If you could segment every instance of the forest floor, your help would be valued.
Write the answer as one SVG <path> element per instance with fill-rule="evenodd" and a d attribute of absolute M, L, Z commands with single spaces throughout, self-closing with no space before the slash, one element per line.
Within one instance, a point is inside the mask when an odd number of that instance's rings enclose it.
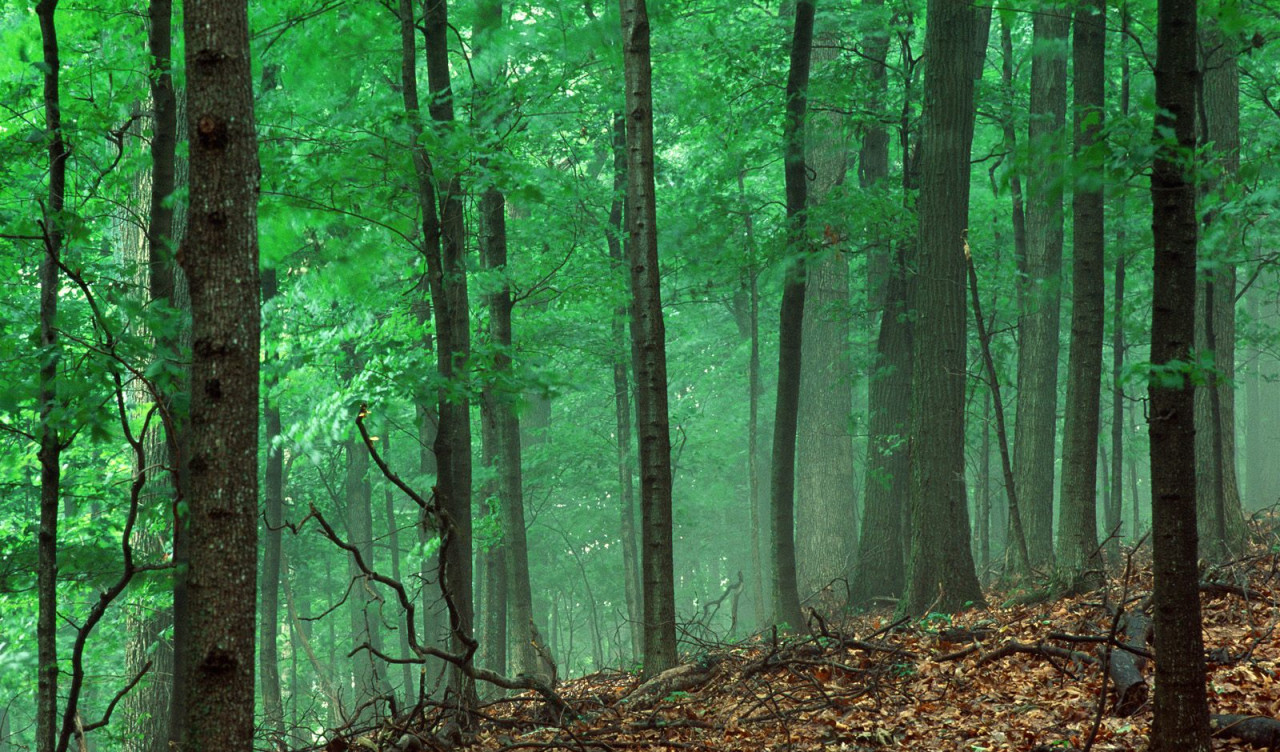
<path fill-rule="evenodd" d="M 442 749 L 494 750 L 969 750 L 1138 750 L 1144 748 L 1150 724 L 1151 667 L 1141 635 L 1126 639 L 1137 650 L 1123 651 L 1124 627 L 1141 632 L 1150 624 L 1139 615 L 1149 606 L 1151 571 L 1141 551 L 1110 576 L 1107 587 L 1082 596 L 1030 604 L 1027 591 L 988 591 L 988 606 L 957 615 L 895 621 L 890 607 L 843 618 L 811 621 L 812 634 L 802 637 L 763 636 L 684 657 L 691 662 L 645 685 L 628 673 L 602 673 L 562 683 L 557 689 L 577 717 L 556 717 L 542 700 L 528 695 L 487 705 L 476 731 L 466 734 L 413 724 L 390 723 L 348 747 L 403 752 Z M 1272 748 L 1273 721 L 1245 721 L 1240 716 L 1280 718 L 1280 555 L 1273 539 L 1227 565 L 1203 570 L 1202 601 L 1210 709 L 1215 716 L 1215 749 Z"/>

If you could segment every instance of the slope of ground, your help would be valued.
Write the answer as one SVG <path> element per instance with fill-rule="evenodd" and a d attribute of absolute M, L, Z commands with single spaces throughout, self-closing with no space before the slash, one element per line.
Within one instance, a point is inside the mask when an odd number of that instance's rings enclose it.
<path fill-rule="evenodd" d="M 1134 558 L 1128 574 L 1115 574 L 1106 588 L 1083 596 L 1032 605 L 1014 605 L 1018 594 L 990 593 L 994 606 L 957 615 L 894 621 L 889 610 L 858 615 L 837 625 L 814 618 L 810 637 L 760 636 L 750 642 L 686 657 L 689 663 L 645 685 L 628 674 L 599 674 L 561 684 L 559 690 L 574 715 L 555 714 L 537 697 L 509 698 L 485 707 L 474 732 L 462 733 L 439 712 L 388 725 L 357 739 L 333 741 L 327 749 L 424 750 L 766 750 L 1136 750 L 1144 748 L 1151 716 L 1148 692 L 1152 672 L 1143 636 L 1124 634 L 1150 626 L 1140 615 L 1150 594 L 1150 572 Z M 1273 548 L 1260 548 L 1225 567 L 1205 568 L 1202 592 L 1211 710 L 1218 726 L 1215 749 L 1242 749 L 1250 739 L 1263 749 L 1271 745 L 1272 721 L 1243 723 L 1236 716 L 1280 717 L 1279 560 Z"/>

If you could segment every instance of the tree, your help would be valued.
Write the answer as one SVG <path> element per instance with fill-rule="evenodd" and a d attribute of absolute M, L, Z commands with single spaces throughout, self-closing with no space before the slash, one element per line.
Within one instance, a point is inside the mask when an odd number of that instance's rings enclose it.
<path fill-rule="evenodd" d="M 173 709 L 185 719 L 180 747 L 187 750 L 248 749 L 253 746 L 257 523 L 260 314 L 257 229 L 258 165 L 246 3 L 235 0 L 193 0 L 184 7 L 190 173 L 188 230 L 178 259 L 188 278 L 192 307 L 191 428 L 189 507 L 190 563 L 185 578 L 189 601 L 189 618 L 176 624 L 175 640 L 188 646 L 186 706 Z"/>
<path fill-rule="evenodd" d="M 807 595 L 851 578 L 858 542 L 856 495 L 851 429 L 853 368 L 850 356 L 850 302 L 849 261 L 842 235 L 848 230 L 833 220 L 827 228 L 828 246 L 807 270 L 801 353 L 796 462 L 795 528 L 798 588 Z M 813 170 L 808 202 L 816 208 L 836 196 L 845 182 L 848 157 L 847 117 L 832 109 L 806 123 L 808 166 Z M 839 62 L 836 28 L 819 30 L 811 63 L 822 73 L 838 67 L 840 76 L 846 74 Z"/>
<path fill-rule="evenodd" d="M 1151 373 L 1148 387 L 1153 529 L 1155 687 L 1150 752 L 1202 752 L 1210 749 L 1197 564 L 1195 423 L 1191 352 L 1193 346 L 1198 224 L 1194 170 L 1196 101 L 1199 73 L 1197 62 L 1197 3 L 1193 0 L 1162 0 L 1158 3 L 1155 142 L 1157 149 L 1151 177 L 1155 257 L 1151 339 Z"/>
<path fill-rule="evenodd" d="M 1067 592 L 1086 590 L 1101 582 L 1102 562 L 1096 534 L 1096 486 L 1100 421 L 1102 350 L 1104 331 L 1104 226 L 1102 130 L 1105 89 L 1105 4 L 1097 0 L 1082 4 L 1075 10 L 1073 55 L 1074 85 L 1075 175 L 1072 208 L 1074 235 L 1072 313 L 1065 410 L 1062 485 L 1057 554 L 1058 578 Z"/>
<path fill-rule="evenodd" d="M 966 353 L 966 273 L 964 249 L 969 201 L 969 155 L 973 136 L 975 59 L 987 34 L 974 7 L 948 0 L 929 0 L 925 44 L 924 104 L 920 151 L 921 180 L 918 204 L 918 271 L 916 277 L 916 321 L 911 392 L 910 470 L 911 539 L 905 596 L 898 607 L 903 614 L 920 615 L 931 608 L 949 613 L 983 601 L 969 546 L 969 525 L 964 478 L 964 413 Z"/>
<path fill-rule="evenodd" d="M 59 45 L 55 19 L 57 0 L 41 0 L 36 7 L 43 47 L 43 103 L 49 172 L 47 198 L 40 222 L 43 244 L 39 267 L 39 341 L 41 350 L 38 393 L 39 415 L 38 431 L 40 478 L 37 578 L 38 582 L 37 653 L 38 668 L 36 745 L 38 752 L 54 752 L 58 701 L 57 622 L 58 523 L 61 510 L 61 458 L 63 447 L 56 421 L 60 359 L 58 332 L 59 267 L 64 238 L 67 161 L 69 154 L 62 130 Z"/>
<path fill-rule="evenodd" d="M 630 315 L 635 382 L 641 492 L 641 568 L 643 585 L 644 675 L 653 676 L 676 664 L 674 581 L 672 554 L 672 487 L 665 337 L 659 274 L 656 217 L 649 19 L 645 0 L 620 0 L 625 81 L 627 176 L 625 212 L 632 301 Z"/>
<path fill-rule="evenodd" d="M 1196 349 L 1213 360 L 1206 387 L 1196 391 L 1197 499 L 1202 555 L 1221 560 L 1241 553 L 1247 536 L 1236 466 L 1236 425 L 1234 396 L 1236 340 L 1236 267 L 1243 255 L 1243 236 L 1231 203 L 1238 198 L 1237 176 L 1240 165 L 1240 73 L 1237 50 L 1245 45 L 1239 34 L 1225 30 L 1236 24 L 1241 9 L 1235 0 L 1225 0 L 1204 26 L 1201 36 L 1203 73 L 1198 94 L 1202 141 L 1209 150 L 1212 173 L 1203 186 L 1207 206 L 1204 225 L 1207 270 L 1197 284 Z"/>
<path fill-rule="evenodd" d="M 786 92 L 785 149 L 784 173 L 786 194 L 788 264 L 780 308 L 778 385 L 775 413 L 771 475 L 772 525 L 774 545 L 773 572 L 776 623 L 789 625 L 792 630 L 804 630 L 805 624 L 798 597 L 794 528 L 794 497 L 796 444 L 801 374 L 801 359 L 807 267 L 809 255 L 807 232 L 808 188 L 805 148 L 805 124 L 815 9 L 815 3 L 801 0 L 795 6 L 795 22 Z"/>
<path fill-rule="evenodd" d="M 1036 166 L 1029 174 L 1026 219 L 1027 244 L 1019 320 L 1018 399 L 1015 429 L 1014 466 L 1017 497 L 1022 509 L 1032 567 L 1053 561 L 1053 506 L 1060 319 L 1061 270 L 1063 246 L 1062 185 L 1065 131 L 1068 12 L 1058 5 L 1046 2 L 1039 6 L 1033 18 L 1033 52 L 1028 139 L 1029 160 Z"/>

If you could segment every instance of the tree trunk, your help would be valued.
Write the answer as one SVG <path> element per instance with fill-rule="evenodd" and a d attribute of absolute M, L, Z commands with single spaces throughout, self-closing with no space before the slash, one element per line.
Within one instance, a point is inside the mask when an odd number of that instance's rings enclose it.
<path fill-rule="evenodd" d="M 270 393 L 278 380 L 277 368 L 267 369 L 264 380 L 263 408 L 267 451 L 265 474 L 265 541 L 260 578 L 260 671 L 266 731 L 272 748 L 280 752 L 287 748 L 284 732 L 284 718 L 277 642 L 279 634 L 279 590 L 281 574 L 284 482 L 284 459 L 281 412 Z M 278 292 L 277 269 L 271 268 L 262 271 L 262 303 L 264 307 L 272 303 Z"/>
<path fill-rule="evenodd" d="M 180 258 L 190 289 L 192 313 L 191 432 L 189 507 L 190 562 L 187 579 L 189 619 L 177 624 L 188 639 L 189 663 L 186 667 L 187 705 L 174 710 L 185 718 L 182 748 L 191 751 L 252 748 L 254 731 L 254 660 L 257 528 L 259 381 L 259 284 L 256 208 L 259 179 L 246 3 L 229 0 L 192 0 L 186 5 L 184 23 L 190 144 L 190 203 L 187 234 Z"/>
<path fill-rule="evenodd" d="M 840 582 L 834 592 L 847 593 L 857 553 L 857 509 L 853 471 L 852 410 L 852 363 L 849 356 L 850 308 L 849 262 L 840 239 L 850 228 L 838 225 L 823 229 L 829 244 L 820 258 L 807 271 L 800 368 L 801 376 L 796 447 L 795 539 L 798 589 L 807 596 Z M 833 110 L 808 122 L 808 164 L 812 172 L 812 182 L 808 189 L 809 205 L 817 207 L 844 182 L 847 169 L 846 117 Z M 821 72 L 836 63 L 838 41 L 833 29 L 821 31 L 811 64 Z"/>
<path fill-rule="evenodd" d="M 611 327 L 614 346 L 613 369 L 618 479 L 620 495 L 619 515 L 624 573 L 624 592 L 627 610 L 632 662 L 639 662 L 644 654 L 643 631 L 643 591 L 641 585 L 635 528 L 635 510 L 632 455 L 631 390 L 628 368 L 630 349 L 626 337 L 627 305 L 620 303 L 614 308 Z M 626 132 L 624 115 L 616 113 L 613 120 L 612 145 L 614 164 L 613 199 L 611 203 L 607 241 L 611 265 L 616 274 L 623 278 L 625 267 L 623 202 L 626 190 Z"/>
<path fill-rule="evenodd" d="M 1018 392 L 1014 457 L 1017 492 L 1025 523 L 1032 567 L 1053 563 L 1054 471 L 1060 335 L 1060 303 L 1063 232 L 1062 190 L 1065 129 L 1068 10 L 1047 3 L 1033 16 L 1033 54 L 1028 135 L 1029 199 L 1026 218 L 1027 234 L 1026 275 L 1019 320 Z"/>
<path fill-rule="evenodd" d="M 1155 257 L 1152 323 L 1149 428 L 1154 535 L 1153 539 L 1155 684 L 1150 752 L 1207 752 L 1210 748 L 1197 561 L 1194 389 L 1188 368 L 1194 337 L 1197 229 L 1196 188 L 1194 181 L 1195 105 L 1198 78 L 1196 0 L 1158 0 L 1155 142 L 1158 146 L 1151 179 Z"/>
<path fill-rule="evenodd" d="M 645 0 L 620 0 L 625 78 L 627 162 L 626 216 L 631 294 L 631 327 L 635 373 L 641 490 L 641 567 L 643 583 L 644 633 L 644 675 L 649 678 L 675 665 L 676 655 L 671 502 L 672 487 L 665 342 L 657 242 L 649 22 Z"/>
<path fill-rule="evenodd" d="M 42 0 L 35 6 L 42 35 L 44 75 L 43 97 L 49 168 L 49 181 L 41 219 L 44 245 L 39 262 L 39 341 L 41 350 L 39 380 L 38 460 L 40 465 L 40 509 L 37 542 L 37 656 L 38 674 L 37 689 L 36 746 L 38 752 L 53 752 L 55 748 L 58 709 L 57 618 L 57 549 L 60 506 L 60 469 L 62 446 L 55 415 L 58 405 L 57 388 L 60 348 L 58 341 L 58 292 L 60 281 L 59 262 L 63 246 L 62 214 L 65 202 L 67 150 L 62 131 L 59 82 L 60 64 L 55 18 L 57 0 Z"/>
<path fill-rule="evenodd" d="M 350 589 L 347 601 L 353 694 L 351 707 L 356 724 L 362 726 L 381 716 L 384 681 L 378 659 L 371 650 L 382 652 L 380 600 L 375 590 L 375 583 L 357 566 L 354 556 L 347 556 L 347 574 Z M 358 550 L 366 566 L 376 570 L 372 518 L 372 489 L 368 476 L 370 464 L 369 454 L 359 436 L 352 436 L 345 441 L 346 466 L 344 484 L 344 497 L 346 509 L 347 542 Z M 362 366 L 357 363 L 349 377 L 353 379 Z"/>
<path fill-rule="evenodd" d="M 1105 567 L 1097 541 L 1097 479 L 1105 305 L 1104 257 L 1103 142 L 1102 132 L 1105 98 L 1105 0 L 1092 0 L 1077 7 L 1074 22 L 1073 66 L 1074 74 L 1075 187 L 1071 201 L 1074 238 L 1072 310 L 1064 428 L 1061 509 L 1058 532 L 1057 578 L 1066 592 L 1084 592 L 1101 584 Z"/>
<path fill-rule="evenodd" d="M 794 529 L 794 492 L 796 444 L 801 373 L 801 358 L 807 267 L 810 254 L 807 235 L 808 188 L 805 143 L 807 96 L 812 48 L 815 2 L 800 0 L 795 7 L 795 28 L 792 41 L 786 96 L 786 120 L 784 125 L 788 263 L 780 308 L 778 384 L 775 411 L 771 473 L 772 530 L 774 547 L 773 570 L 775 606 L 774 623 L 788 626 L 793 632 L 806 628 L 798 597 Z"/>
<path fill-rule="evenodd" d="M 1213 360 L 1207 387 L 1196 389 L 1196 417 L 1198 525 L 1201 532 L 1201 554 L 1219 561 L 1242 553 L 1247 535 L 1236 468 L 1235 410 L 1234 405 L 1236 264 L 1244 257 L 1239 223 L 1231 215 L 1212 210 L 1205 215 L 1206 248 L 1214 250 L 1205 277 L 1197 282 L 1196 350 L 1210 354 Z M 1216 19 L 1209 23 L 1203 35 L 1203 77 L 1200 90 L 1201 137 L 1215 162 L 1212 179 L 1204 186 L 1206 192 L 1217 192 L 1224 203 L 1236 199 L 1236 176 L 1240 165 L 1239 100 L 1240 76 L 1236 51 L 1245 43 L 1235 35 L 1224 31 Z M 1233 19 L 1240 13 L 1235 0 L 1229 0 L 1218 12 Z"/>
<path fill-rule="evenodd" d="M 925 50 L 924 104 L 921 141 L 921 188 L 918 202 L 919 264 L 917 278 L 915 347 L 913 360 L 910 467 L 911 545 L 905 596 L 899 606 L 903 614 L 920 615 L 930 608 L 950 612 L 984 602 L 969 547 L 969 522 L 964 479 L 964 417 L 966 368 L 965 243 L 969 195 L 970 155 L 974 124 L 975 47 L 982 38 L 978 12 L 971 6 L 943 0 L 929 0 Z"/>

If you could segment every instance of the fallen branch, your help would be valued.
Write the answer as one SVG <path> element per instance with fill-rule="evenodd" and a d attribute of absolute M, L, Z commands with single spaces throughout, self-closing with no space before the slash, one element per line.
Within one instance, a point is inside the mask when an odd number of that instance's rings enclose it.
<path fill-rule="evenodd" d="M 1280 743 L 1280 721 L 1268 717 L 1224 714 L 1213 714 L 1211 718 L 1211 727 L 1214 737 L 1235 739 L 1251 746 L 1275 750 Z"/>

